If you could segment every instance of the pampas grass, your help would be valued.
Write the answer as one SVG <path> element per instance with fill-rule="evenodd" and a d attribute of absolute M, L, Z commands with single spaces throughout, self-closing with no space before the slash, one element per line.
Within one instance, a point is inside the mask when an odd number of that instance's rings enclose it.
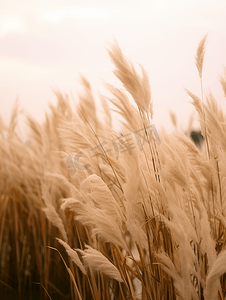
<path fill-rule="evenodd" d="M 105 116 L 103 120 L 99 120 L 90 83 L 83 76 L 81 80 L 84 90 L 74 111 L 71 107 L 68 97 L 56 92 L 58 102 L 55 108 L 52 104 L 43 125 L 28 116 L 29 136 L 29 146 L 25 145 L 15 131 L 20 107 L 15 105 L 10 124 L 7 128 L 1 120 L 1 150 L 0 247 L 0 289 L 17 296 L 32 299 L 37 290 L 36 281 L 44 287 L 38 293 L 40 300 L 50 295 L 52 299 L 140 299 L 144 300 L 184 299 L 225 299 L 226 293 L 225 269 L 226 225 L 226 170 L 225 166 L 226 152 L 226 118 L 211 92 L 204 100 L 202 83 L 203 65 L 207 35 L 200 42 L 195 58 L 195 62 L 201 82 L 201 98 L 187 91 L 197 112 L 204 141 L 201 147 L 197 148 L 189 137 L 192 127 L 192 118 L 186 135 L 177 129 L 176 116 L 171 112 L 171 118 L 177 130 L 172 134 L 157 132 L 153 124 L 153 111 L 150 86 L 147 73 L 142 66 L 140 75 L 133 64 L 126 58 L 116 41 L 108 51 L 111 59 L 115 66 L 115 74 L 122 83 L 123 89 L 106 84 L 112 97 L 100 96 Z M 114 131 L 108 102 L 122 118 L 120 133 Z M 225 79 L 221 76 L 220 81 L 225 94 Z"/>

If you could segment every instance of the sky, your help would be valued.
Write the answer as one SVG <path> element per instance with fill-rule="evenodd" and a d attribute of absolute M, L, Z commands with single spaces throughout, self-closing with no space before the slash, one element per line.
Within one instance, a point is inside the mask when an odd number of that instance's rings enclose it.
<path fill-rule="evenodd" d="M 0 23 L 0 114 L 4 121 L 8 122 L 17 97 L 21 107 L 29 114 L 42 121 L 50 103 L 56 103 L 55 90 L 68 94 L 71 99 L 78 99 L 78 94 L 82 92 L 80 78 L 81 74 L 89 80 L 97 101 L 99 93 L 108 95 L 103 82 L 108 82 L 119 87 L 121 86 L 113 74 L 114 67 L 111 62 L 106 50 L 116 39 L 125 55 L 132 61 L 139 71 L 139 63 L 145 68 L 149 76 L 154 110 L 154 123 L 157 129 L 172 130 L 173 126 L 169 114 L 170 109 L 176 114 L 179 128 L 185 131 L 188 125 L 189 118 L 194 111 L 190 97 L 185 93 L 185 88 L 201 97 L 200 83 L 194 57 L 200 40 L 208 33 L 203 72 L 203 86 L 206 93 L 211 90 L 217 101 L 225 111 L 226 101 L 219 82 L 219 77 L 224 75 L 224 66 L 226 66 L 226 0 L 220 0 L 117 0 L 112 1 L 104 0 L 73 0 L 38 0 L 1 0 Z"/>

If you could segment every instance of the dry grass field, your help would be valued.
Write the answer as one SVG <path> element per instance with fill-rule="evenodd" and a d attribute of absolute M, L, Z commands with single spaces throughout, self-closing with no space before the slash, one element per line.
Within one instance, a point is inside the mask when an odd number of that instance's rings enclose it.
<path fill-rule="evenodd" d="M 24 143 L 16 132 L 19 108 L 16 104 L 8 127 L 0 120 L 0 264 L 0 299 L 64 299 L 127 300 L 131 299 L 154 300 L 175 299 L 192 300 L 221 300 L 226 299 L 226 168 L 226 117 L 211 93 L 206 94 L 202 87 L 202 71 L 206 42 L 206 36 L 200 41 L 195 59 L 200 79 L 201 93 L 199 97 L 187 91 L 197 112 L 204 141 L 199 149 L 190 138 L 191 125 L 186 134 L 178 131 L 172 134 L 157 132 L 153 122 L 153 108 L 148 75 L 142 67 L 138 72 L 132 63 L 126 59 L 116 42 L 109 50 L 109 55 L 115 66 L 115 74 L 122 84 L 122 90 L 107 84 L 112 97 L 101 97 L 104 118 L 99 118 L 89 82 L 83 78 L 84 91 L 75 110 L 71 107 L 68 97 L 56 92 L 58 102 L 56 106 L 51 106 L 43 124 L 28 116 L 27 120 L 29 127 L 29 143 Z M 120 134 L 113 129 L 109 103 L 122 118 Z M 226 74 L 220 80 L 226 97 Z"/>

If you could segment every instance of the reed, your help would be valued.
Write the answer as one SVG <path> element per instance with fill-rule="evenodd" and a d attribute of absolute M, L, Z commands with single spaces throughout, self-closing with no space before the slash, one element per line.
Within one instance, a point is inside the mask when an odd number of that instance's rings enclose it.
<path fill-rule="evenodd" d="M 150 86 L 147 73 L 142 66 L 140 74 L 131 62 L 126 59 L 116 42 L 108 51 L 111 59 L 115 66 L 115 74 L 122 83 L 123 89 L 107 85 L 112 97 L 101 96 L 105 116 L 104 120 L 99 119 L 89 82 L 83 77 L 84 93 L 81 97 L 75 110 L 71 108 L 68 97 L 57 93 L 58 103 L 56 107 L 52 106 L 43 125 L 28 117 L 30 146 L 25 146 L 15 131 L 19 107 L 15 106 L 9 128 L 1 122 L 1 160 L 0 261 L 1 266 L 0 277 L 1 289 L 17 293 L 21 299 L 26 296 L 33 299 L 35 289 L 40 289 L 39 298 L 48 297 L 47 291 L 52 299 L 140 299 L 144 300 L 183 299 L 225 299 L 226 292 L 225 269 L 225 255 L 226 172 L 225 166 L 226 152 L 226 117 L 210 92 L 204 100 L 202 77 L 206 35 L 200 42 L 195 59 L 201 83 L 201 98 L 187 91 L 197 112 L 204 141 L 202 146 L 197 148 L 189 136 L 192 127 L 191 120 L 187 135 L 177 129 L 173 134 L 158 133 L 153 123 L 153 110 Z M 120 133 L 113 130 L 109 102 L 123 118 Z M 176 116 L 171 112 L 172 123 L 177 127 Z M 225 78 L 221 77 L 220 81 L 225 94 Z"/>

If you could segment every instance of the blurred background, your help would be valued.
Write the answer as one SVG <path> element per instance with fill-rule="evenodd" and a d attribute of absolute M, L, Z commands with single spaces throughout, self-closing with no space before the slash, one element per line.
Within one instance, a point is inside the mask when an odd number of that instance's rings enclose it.
<path fill-rule="evenodd" d="M 89 80 L 93 89 L 94 94 L 98 99 L 98 93 L 108 94 L 104 85 L 104 81 L 120 86 L 112 72 L 114 68 L 108 56 L 106 48 L 116 39 L 127 57 L 132 60 L 135 65 L 139 70 L 139 64 L 143 65 L 149 75 L 154 106 L 154 118 L 153 122 L 159 131 L 163 126 L 167 131 L 174 129 L 169 114 L 169 109 L 176 114 L 179 128 L 186 130 L 190 116 L 194 111 L 184 87 L 201 97 L 199 76 L 196 69 L 194 57 L 200 40 L 208 33 L 206 52 L 203 71 L 203 82 L 205 93 L 210 89 L 221 106 L 226 109 L 226 101 L 219 82 L 219 77 L 224 75 L 224 66 L 226 66 L 226 0 L 220 0 L 116 0 L 112 1 L 102 0 L 73 0 L 44 0 L 1 0 L 0 23 L 0 114 L 4 121 L 8 123 L 13 106 L 17 97 L 22 108 L 38 120 L 43 120 L 45 111 L 48 111 L 48 103 L 56 103 L 56 98 L 53 91 L 58 90 L 69 95 L 75 102 L 82 89 L 80 79 L 80 73 Z M 24 119 L 21 115 L 20 126 L 22 136 Z"/>

